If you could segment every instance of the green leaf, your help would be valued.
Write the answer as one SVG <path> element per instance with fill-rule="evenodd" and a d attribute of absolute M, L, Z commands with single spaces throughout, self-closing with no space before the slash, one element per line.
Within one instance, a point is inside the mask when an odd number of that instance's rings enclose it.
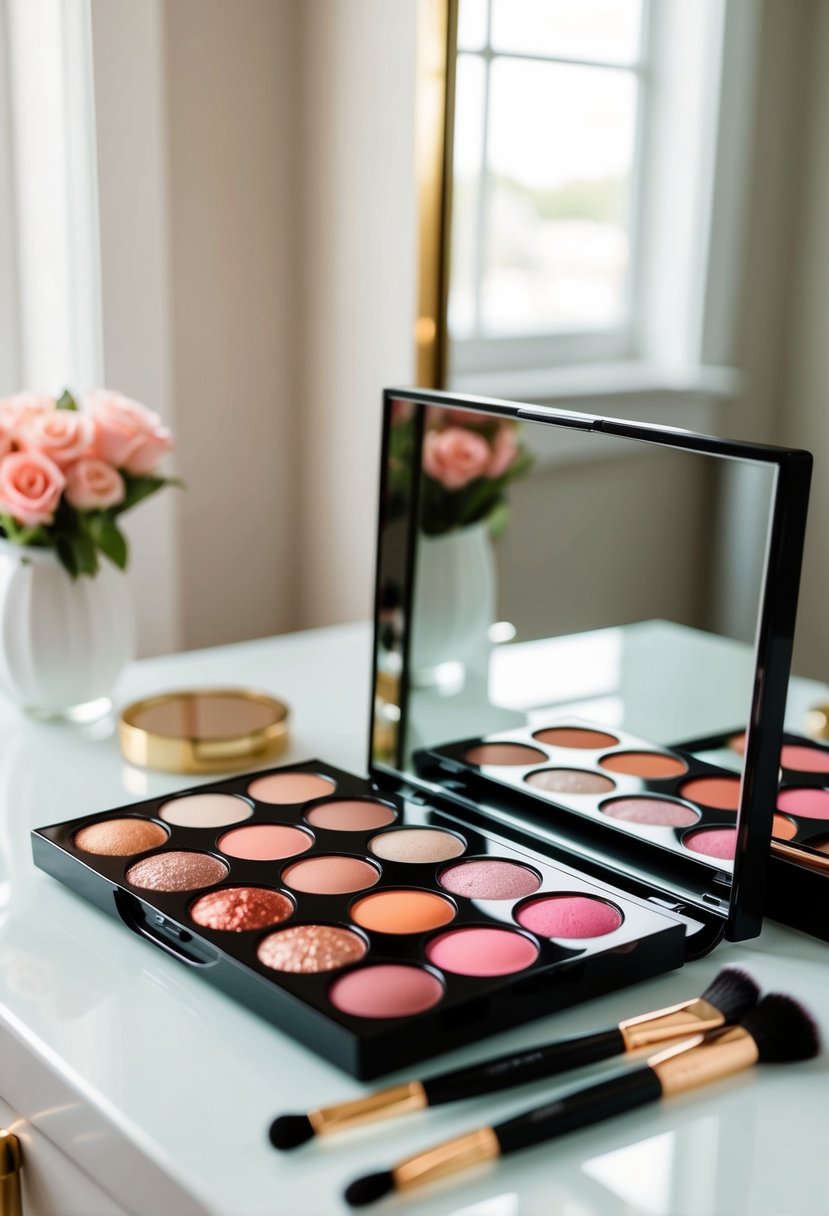
<path fill-rule="evenodd" d="M 157 476 L 136 476 L 120 470 L 125 483 L 125 498 L 113 511 L 114 516 L 121 514 L 166 486 L 183 487 L 183 483 L 180 479 Z"/>
<path fill-rule="evenodd" d="M 77 403 L 68 388 L 64 390 L 57 402 L 57 409 L 62 410 L 77 411 L 78 407 Z"/>
<path fill-rule="evenodd" d="M 88 530 L 98 548 L 121 570 L 126 569 L 128 558 L 128 546 L 127 541 L 111 515 L 102 513 L 90 516 L 87 523 Z"/>
<path fill-rule="evenodd" d="M 93 576 L 98 572 L 99 566 L 95 542 L 86 532 L 79 530 L 70 540 L 73 547 L 78 574 Z"/>
<path fill-rule="evenodd" d="M 73 580 L 77 578 L 79 573 L 76 556 L 71 536 L 63 534 L 56 537 L 55 545 L 58 558 Z"/>

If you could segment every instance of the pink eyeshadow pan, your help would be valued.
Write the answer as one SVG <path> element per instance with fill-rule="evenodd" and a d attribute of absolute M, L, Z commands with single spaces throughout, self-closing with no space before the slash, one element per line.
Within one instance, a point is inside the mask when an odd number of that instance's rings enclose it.
<path fill-rule="evenodd" d="M 604 815 L 621 821 L 650 826 L 689 827 L 696 823 L 700 817 L 697 811 L 681 802 L 665 798 L 637 797 L 628 797 L 608 801 L 601 806 L 601 810 Z"/>
<path fill-rule="evenodd" d="M 801 787 L 803 788 L 788 788 L 781 791 L 778 796 L 777 810 L 803 818 L 829 819 L 829 790 Z"/>
<path fill-rule="evenodd" d="M 420 967 L 395 964 L 379 964 L 354 970 L 334 981 L 328 992 L 329 1001 L 340 1011 L 355 1016 L 377 1019 L 405 1017 L 426 1011 L 436 1005 L 443 995 L 443 986 L 435 976 Z"/>
<path fill-rule="evenodd" d="M 510 929 L 469 927 L 451 930 L 431 940 L 425 951 L 430 962 L 445 971 L 466 976 L 487 977 L 507 975 L 526 969 L 534 963 L 538 955 L 538 947 L 526 937 Z"/>
<path fill-rule="evenodd" d="M 321 895 L 350 893 L 366 889 L 376 884 L 380 877 L 379 871 L 371 864 L 358 858 L 332 855 L 314 857 L 293 863 L 283 871 L 282 880 L 285 885 L 296 891 Z"/>
<path fill-rule="evenodd" d="M 367 799 L 339 799 L 329 801 L 312 808 L 306 815 L 307 822 L 316 827 L 338 831 L 364 831 L 384 827 L 394 822 L 396 815 L 394 809 L 380 802 Z"/>
<path fill-rule="evenodd" d="M 555 938 L 584 939 L 604 936 L 618 929 L 623 923 L 623 916 L 616 908 L 602 900 L 589 896 L 563 894 L 557 895 L 541 896 L 523 905 L 515 915 L 519 924 L 542 937 Z"/>
<path fill-rule="evenodd" d="M 284 859 L 306 851 L 312 847 L 313 839 L 310 834 L 298 828 L 286 825 L 272 824 L 254 824 L 231 830 L 220 837 L 218 843 L 219 850 L 229 856 L 245 860 L 272 861 Z"/>
<path fill-rule="evenodd" d="M 829 772 L 829 752 L 807 746 L 791 745 L 784 745 L 781 752 L 781 763 L 784 768 L 802 772 Z"/>
<path fill-rule="evenodd" d="M 532 870 L 522 865 L 498 859 L 469 860 L 450 867 L 440 874 L 439 881 L 442 887 L 453 894 L 472 899 L 507 900 L 524 897 L 535 892 L 540 885 L 540 879 Z"/>
<path fill-rule="evenodd" d="M 734 860 L 736 848 L 736 829 L 728 828 L 699 828 L 686 834 L 682 842 L 685 847 L 693 852 L 714 858 L 725 860 Z"/>

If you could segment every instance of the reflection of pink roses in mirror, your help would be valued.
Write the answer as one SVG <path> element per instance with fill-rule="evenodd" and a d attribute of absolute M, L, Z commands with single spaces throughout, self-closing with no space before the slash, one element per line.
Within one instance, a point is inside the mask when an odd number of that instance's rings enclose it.
<path fill-rule="evenodd" d="M 476 478 L 486 475 L 491 461 L 491 450 L 485 438 L 476 432 L 450 426 L 442 431 L 429 431 L 424 439 L 423 454 L 423 470 L 447 489 L 454 490 L 460 489 Z"/>
<path fill-rule="evenodd" d="M 410 400 L 398 399 L 393 399 L 391 409 L 391 419 L 392 425 L 398 425 L 406 423 L 413 417 L 414 409 L 414 402 Z"/>
<path fill-rule="evenodd" d="M 515 427 L 509 423 L 502 423 L 497 431 L 492 447 L 492 458 L 487 473 L 490 478 L 497 479 L 504 475 L 514 464 L 518 454 L 519 448 Z"/>

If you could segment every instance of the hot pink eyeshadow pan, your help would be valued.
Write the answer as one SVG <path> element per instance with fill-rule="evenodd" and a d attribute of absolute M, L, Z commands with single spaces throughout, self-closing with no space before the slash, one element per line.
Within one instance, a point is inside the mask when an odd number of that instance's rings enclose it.
<path fill-rule="evenodd" d="M 329 989 L 328 996 L 335 1008 L 347 1014 L 375 1019 L 411 1016 L 431 1008 L 439 1002 L 443 994 L 443 988 L 439 980 L 429 972 L 419 967 L 395 964 L 380 964 L 360 968 L 350 972 L 335 981 Z"/>
<path fill-rule="evenodd" d="M 516 918 L 521 925 L 542 937 L 580 939 L 600 937 L 617 930 L 623 924 L 623 917 L 615 907 L 601 900 L 588 896 L 562 894 L 558 895 L 540 896 L 524 905 L 517 911 Z"/>
<path fill-rule="evenodd" d="M 781 752 L 781 764 L 785 768 L 802 772 L 824 772 L 829 773 L 829 752 L 807 746 L 791 745 L 785 745 Z"/>
<path fill-rule="evenodd" d="M 802 818 L 829 819 L 829 790 L 802 787 L 785 789 L 778 794 L 777 809 Z"/>
<path fill-rule="evenodd" d="M 524 936 L 509 929 L 468 927 L 451 930 L 433 939 L 427 947 L 426 954 L 430 962 L 445 971 L 466 976 L 485 977 L 508 975 L 527 968 L 534 963 L 538 955 L 538 947 Z"/>
<path fill-rule="evenodd" d="M 684 846 L 693 852 L 714 858 L 726 860 L 733 860 L 735 856 L 736 844 L 736 829 L 728 828 L 700 828 L 685 835 L 682 842 Z"/>

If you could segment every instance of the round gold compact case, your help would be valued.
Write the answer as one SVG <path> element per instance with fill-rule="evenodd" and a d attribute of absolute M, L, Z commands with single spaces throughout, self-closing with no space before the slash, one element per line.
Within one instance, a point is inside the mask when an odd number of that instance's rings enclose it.
<path fill-rule="evenodd" d="M 126 761 L 138 766 L 179 773 L 223 773 L 243 769 L 281 754 L 287 745 L 289 708 L 284 702 L 258 691 L 234 688 L 212 688 L 169 692 L 134 701 L 120 712 L 118 726 L 121 751 Z"/>

